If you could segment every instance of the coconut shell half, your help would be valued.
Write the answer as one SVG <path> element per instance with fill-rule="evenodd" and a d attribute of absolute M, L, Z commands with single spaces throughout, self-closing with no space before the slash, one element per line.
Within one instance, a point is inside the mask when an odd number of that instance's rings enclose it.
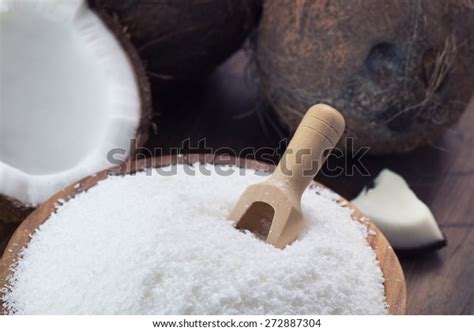
<path fill-rule="evenodd" d="M 80 178 L 125 161 L 133 155 L 135 148 L 143 145 L 147 140 L 151 114 L 151 96 L 149 82 L 139 56 L 121 27 L 104 13 L 97 13 L 91 10 L 83 0 L 63 2 L 48 0 L 18 0 L 6 2 L 0 13 L 0 37 L 2 44 L 0 51 L 0 83 L 2 87 L 0 133 L 0 223 L 12 223 L 21 221 L 39 204 L 46 200 L 53 194 Z"/>
<path fill-rule="evenodd" d="M 120 43 L 121 46 L 126 53 L 134 69 L 141 102 L 141 108 L 140 106 L 141 115 L 135 139 L 136 139 L 136 147 L 143 147 L 149 138 L 149 130 L 153 115 L 152 96 L 149 78 L 142 61 L 137 51 L 131 42 L 124 27 L 120 26 L 120 24 L 105 12 L 98 12 L 94 12 L 100 17 L 102 21 L 114 35 Z M 130 156 L 131 158 L 133 155 L 133 150 Z"/>
<path fill-rule="evenodd" d="M 346 136 L 353 137 L 357 147 L 368 146 L 373 154 L 406 152 L 424 144 L 431 143 L 459 118 L 473 94 L 474 76 L 473 60 L 474 56 L 474 7 L 464 0 L 434 1 L 429 0 L 413 1 L 407 0 L 369 1 L 344 1 L 303 0 L 296 2 L 290 0 L 264 1 L 264 8 L 255 44 L 256 62 L 260 84 L 265 97 L 287 127 L 294 129 L 309 106 L 321 102 L 329 104 L 342 112 L 346 121 Z"/>

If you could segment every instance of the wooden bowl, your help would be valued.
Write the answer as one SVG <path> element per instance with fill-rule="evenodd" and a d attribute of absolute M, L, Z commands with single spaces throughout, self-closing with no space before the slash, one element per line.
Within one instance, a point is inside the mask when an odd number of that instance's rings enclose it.
<path fill-rule="evenodd" d="M 55 210 L 55 205 L 61 200 L 67 201 L 80 192 L 86 191 L 100 181 L 110 176 L 137 172 L 151 167 L 155 168 L 175 164 L 192 164 L 198 162 L 225 165 L 235 165 L 240 167 L 265 171 L 272 171 L 275 166 L 256 161 L 222 156 L 195 154 L 180 156 L 166 156 L 141 160 L 102 171 L 93 176 L 87 177 L 67 187 L 53 196 L 29 215 L 26 219 L 18 228 L 10 240 L 0 261 L 0 289 L 8 283 L 7 279 L 11 272 L 11 266 L 17 261 L 20 251 L 27 246 L 32 235 L 39 226 L 45 222 Z M 393 314 L 406 314 L 406 285 L 403 272 L 396 255 L 387 240 L 378 228 L 355 207 L 342 197 L 338 203 L 356 210 L 353 214 L 354 220 L 367 224 L 369 228 L 368 242 L 375 252 L 384 276 L 384 284 L 386 301 L 388 305 L 388 313 Z M 4 310 L 0 300 L 1 314 L 7 314 Z M 320 183 L 314 182 L 313 185 L 322 187 Z"/>

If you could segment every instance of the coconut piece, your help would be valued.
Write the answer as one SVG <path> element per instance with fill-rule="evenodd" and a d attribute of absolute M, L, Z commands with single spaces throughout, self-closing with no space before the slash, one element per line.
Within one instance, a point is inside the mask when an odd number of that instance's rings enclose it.
<path fill-rule="evenodd" d="M 379 227 L 395 249 L 406 250 L 417 250 L 433 248 L 439 248 L 445 246 L 446 241 L 431 211 L 414 193 L 409 187 L 405 180 L 399 175 L 385 168 L 377 177 L 374 181 L 374 188 L 365 189 L 351 202 L 357 207 Z"/>
<path fill-rule="evenodd" d="M 160 85 L 172 86 L 181 83 L 198 79 L 208 74 L 219 64 L 239 48 L 246 37 L 253 29 L 257 23 L 260 11 L 260 0 L 146 0 L 123 1 L 111 0 L 89 0 L 92 5 L 100 11 L 104 11 L 115 17 L 126 30 L 139 53 L 146 63 L 148 71 L 153 83 Z"/>
<path fill-rule="evenodd" d="M 406 0 L 362 1 L 354 3 L 343 0 L 324 1 L 306 0 L 265 1 L 255 44 L 258 78 L 264 95 L 283 123 L 291 130 L 295 129 L 309 106 L 321 102 L 329 104 L 342 112 L 346 121 L 346 137 L 353 137 L 355 147 L 371 146 L 370 153 L 379 154 L 406 152 L 436 139 L 461 116 L 473 93 L 474 77 L 474 38 L 470 37 L 474 28 L 474 7 L 464 0 L 434 1 L 426 0 L 414 1 Z"/>
<path fill-rule="evenodd" d="M 72 182 L 111 165 L 106 155 L 111 149 L 120 148 L 122 152 L 113 156 L 117 160 L 124 161 L 130 156 L 130 140 L 135 137 L 139 146 L 145 142 L 150 109 L 150 95 L 148 83 L 144 70 L 135 51 L 118 26 L 105 16 L 96 14 L 81 0 L 63 1 L 45 0 L 2 1 L 0 13 L 0 116 L 0 221 L 17 221 L 26 215 L 32 208 Z"/>

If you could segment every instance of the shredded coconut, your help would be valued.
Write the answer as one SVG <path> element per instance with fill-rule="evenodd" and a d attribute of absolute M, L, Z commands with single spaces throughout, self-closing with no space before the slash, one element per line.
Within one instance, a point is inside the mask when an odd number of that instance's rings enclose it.
<path fill-rule="evenodd" d="M 245 187 L 266 179 L 259 173 L 247 170 L 244 177 L 236 168 L 219 166 L 226 171 L 226 177 L 212 165 L 207 174 L 197 171 L 194 176 L 185 175 L 183 165 L 164 168 L 166 172 L 178 171 L 174 176 L 166 176 L 147 171 L 125 176 L 112 176 L 61 206 L 35 234 L 15 268 L 10 287 L 3 290 L 4 307 L 11 313 L 28 314 L 385 314 L 386 309 L 382 274 L 374 252 L 366 242 L 367 227 L 351 219 L 351 210 L 336 203 L 338 196 L 325 189 L 309 189 L 303 194 L 302 205 L 308 226 L 298 240 L 283 250 L 275 249 L 250 233 L 237 230 L 226 217 Z"/>

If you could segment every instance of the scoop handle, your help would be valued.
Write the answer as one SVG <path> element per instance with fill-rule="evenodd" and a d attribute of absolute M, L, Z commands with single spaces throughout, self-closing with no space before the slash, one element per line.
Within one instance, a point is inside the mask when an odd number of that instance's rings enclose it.
<path fill-rule="evenodd" d="M 309 109 L 304 116 L 270 180 L 281 187 L 285 187 L 299 199 L 306 188 L 324 163 L 331 150 L 337 143 L 343 134 L 345 126 L 345 122 L 343 117 L 337 110 L 326 104 L 316 104 Z"/>

